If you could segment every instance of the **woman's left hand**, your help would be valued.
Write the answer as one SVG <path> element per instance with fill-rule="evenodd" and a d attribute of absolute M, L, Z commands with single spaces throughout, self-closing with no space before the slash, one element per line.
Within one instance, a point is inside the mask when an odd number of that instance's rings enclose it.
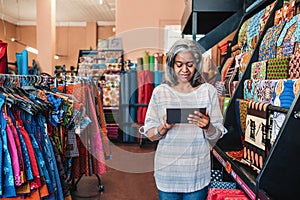
<path fill-rule="evenodd" d="M 188 123 L 194 124 L 199 127 L 203 129 L 207 129 L 209 126 L 210 122 L 210 118 L 208 114 L 208 110 L 206 110 L 206 114 L 202 114 L 202 113 L 198 111 L 194 111 L 194 114 L 190 114 L 188 118 L 186 119 L 190 122 Z"/>

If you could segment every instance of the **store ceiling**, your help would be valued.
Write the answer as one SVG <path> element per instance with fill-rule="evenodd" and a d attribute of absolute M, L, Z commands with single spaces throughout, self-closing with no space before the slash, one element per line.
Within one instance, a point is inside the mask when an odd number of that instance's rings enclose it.
<path fill-rule="evenodd" d="M 93 21 L 111 23 L 115 23 L 115 0 L 56 0 L 56 22 L 82 22 Z M 1 0 L 1 11 L 0 9 L 1 18 L 10 22 L 21 25 L 28 23 L 35 23 L 36 19 L 36 0 Z"/>

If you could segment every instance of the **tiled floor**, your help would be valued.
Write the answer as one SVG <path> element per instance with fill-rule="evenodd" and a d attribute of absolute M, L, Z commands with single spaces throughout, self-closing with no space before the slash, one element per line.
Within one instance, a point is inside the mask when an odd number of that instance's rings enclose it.
<path fill-rule="evenodd" d="M 112 159 L 106 162 L 107 166 L 107 172 L 101 176 L 102 185 L 104 186 L 104 192 L 100 193 L 96 176 L 87 177 L 85 176 L 81 179 L 77 186 L 77 190 L 72 193 L 73 200 L 86 199 L 95 200 L 99 199 L 104 200 L 158 200 L 157 191 L 154 180 L 153 173 L 153 162 L 155 147 L 156 146 L 151 144 L 143 145 L 142 148 L 136 144 L 118 144 L 112 146 Z"/>

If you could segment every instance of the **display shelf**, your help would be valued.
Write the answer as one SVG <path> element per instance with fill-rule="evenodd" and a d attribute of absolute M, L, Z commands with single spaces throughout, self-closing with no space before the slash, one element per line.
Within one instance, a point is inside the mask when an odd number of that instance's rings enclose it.
<path fill-rule="evenodd" d="M 266 159 L 260 172 L 256 172 L 251 166 L 242 163 L 229 157 L 226 152 L 243 150 L 243 144 L 237 123 L 235 101 L 237 99 L 243 99 L 243 84 L 238 85 L 225 112 L 224 121 L 224 125 L 229 132 L 221 138 L 211 152 L 213 155 L 246 193 L 250 199 L 259 199 L 263 200 L 274 199 L 295 199 L 298 195 L 300 180 L 299 162 L 296 160 L 300 152 L 300 136 L 296 130 L 300 129 L 300 106 L 299 91 L 290 108 L 286 109 L 278 108 L 280 110 L 286 110 L 287 114 L 274 145 L 269 147 Z M 283 6 L 283 0 L 274 1 L 267 0 L 258 2 L 253 6 L 247 9 L 237 30 L 239 30 L 243 22 L 271 3 L 275 1 L 275 6 L 269 17 L 253 51 L 251 58 L 241 79 L 240 83 L 244 83 L 245 80 L 250 79 L 251 69 L 251 63 L 258 61 L 259 46 L 267 29 L 273 25 L 275 12 L 277 10 Z M 221 66 L 222 67 L 227 58 L 231 57 L 231 47 L 237 43 L 238 39 L 238 35 L 236 34 L 229 48 L 225 59 Z M 216 41 L 210 41 L 205 39 L 212 39 L 213 37 L 203 38 L 200 44 L 206 44 L 213 43 Z"/>
<path fill-rule="evenodd" d="M 241 139 L 240 134 L 237 128 L 238 126 L 235 113 L 235 99 L 243 99 L 243 84 L 238 84 L 225 112 L 224 119 L 224 126 L 228 129 L 228 133 L 220 140 L 217 145 L 224 151 L 237 151 L 242 149 L 243 147 Z M 251 68 L 252 63 L 258 60 L 259 47 L 263 37 L 267 29 L 273 25 L 274 21 L 274 17 L 275 10 L 279 9 L 283 5 L 282 1 L 276 1 L 274 8 L 271 13 L 269 18 L 266 23 L 264 29 L 260 35 L 259 39 L 258 39 L 256 47 L 254 49 L 245 71 L 244 72 L 241 79 L 240 78 L 239 83 L 244 83 L 245 80 L 250 78 Z M 260 2 L 257 6 L 247 13 L 246 13 L 241 22 L 238 30 L 240 29 L 244 21 L 248 19 L 256 13 L 272 3 L 275 0 L 267 0 Z M 237 44 L 238 32 L 237 32 L 227 52 L 227 56 L 221 66 L 224 66 L 226 59 L 230 57 L 231 53 L 231 47 L 236 44 Z"/>
<path fill-rule="evenodd" d="M 300 130 L 300 104 L 299 91 L 292 104 L 287 114 L 286 119 L 283 124 L 274 145 L 271 149 L 270 153 L 266 161 L 262 170 L 257 179 L 258 188 L 268 194 L 275 199 L 295 199 L 299 195 L 300 175 L 299 167 L 300 163 L 298 160 L 298 157 L 300 153 L 300 133 L 296 130 Z"/>
<path fill-rule="evenodd" d="M 236 182 L 245 192 L 249 198 L 253 200 L 256 199 L 257 195 L 256 182 L 257 174 L 251 167 L 241 163 L 233 160 L 225 153 L 219 147 L 215 146 L 212 151 L 213 156 L 219 161 L 226 170 L 228 174 L 230 174 L 232 177 Z M 270 199 L 261 191 L 259 191 L 260 199 Z"/>
<path fill-rule="evenodd" d="M 259 174 L 249 166 L 232 159 L 224 152 L 235 151 L 240 151 L 244 148 L 238 128 L 235 110 L 235 99 L 243 99 L 243 84 L 238 85 L 225 112 L 224 121 L 224 126 L 228 129 L 228 133 L 222 137 L 213 149 L 212 153 L 232 177 L 251 199 L 259 199 L 263 200 L 272 199 L 295 199 L 298 195 L 300 180 L 299 162 L 296 160 L 300 152 L 300 136 L 296 130 L 300 129 L 300 106 L 299 91 L 296 96 L 292 105 L 288 110 L 288 113 L 278 135 L 274 145 L 270 149 L 262 168 Z M 261 0 L 246 9 L 241 20 L 237 30 L 239 30 L 243 22 L 248 19 L 271 3 L 275 1 L 275 6 L 271 13 L 269 18 L 266 23 L 264 28 L 258 39 L 256 47 L 254 49 L 245 71 L 239 83 L 243 83 L 245 80 L 250 79 L 251 67 L 251 63 L 258 61 L 258 49 L 265 33 L 267 29 L 273 25 L 275 11 L 283 6 L 283 0 L 274 1 L 268 0 Z M 222 24 L 208 33 L 198 41 L 206 51 L 213 45 L 217 43 L 220 38 L 218 34 L 222 32 L 223 27 L 225 32 L 232 29 L 231 25 L 227 30 Z M 238 39 L 238 35 L 236 34 L 227 52 L 226 57 L 221 66 L 222 68 L 227 58 L 231 57 L 231 47 L 237 43 Z M 197 25 L 191 31 L 197 33 Z M 188 21 L 191 27 L 193 24 L 195 21 Z M 197 15 L 189 16 L 196 19 Z M 189 12 L 192 13 L 191 7 Z"/>

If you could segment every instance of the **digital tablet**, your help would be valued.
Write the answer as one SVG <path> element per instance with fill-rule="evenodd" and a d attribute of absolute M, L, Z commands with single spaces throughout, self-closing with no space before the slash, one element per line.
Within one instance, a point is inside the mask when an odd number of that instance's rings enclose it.
<path fill-rule="evenodd" d="M 198 111 L 205 115 L 206 115 L 206 108 L 167 108 L 167 120 L 166 120 L 168 124 L 183 123 L 188 123 L 188 121 L 187 119 L 189 114 L 194 114 L 194 111 Z"/>

